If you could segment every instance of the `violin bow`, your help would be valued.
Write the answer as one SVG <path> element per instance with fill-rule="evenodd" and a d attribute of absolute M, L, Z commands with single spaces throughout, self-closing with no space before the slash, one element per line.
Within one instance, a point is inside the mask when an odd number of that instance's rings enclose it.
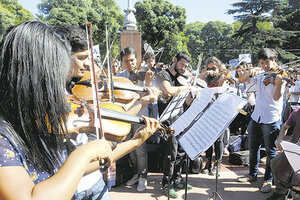
<path fill-rule="evenodd" d="M 105 51 L 107 51 L 106 56 L 110 57 L 109 58 L 107 61 L 108 78 L 109 94 L 109 100 L 114 103 L 115 99 L 114 94 L 113 82 L 112 75 L 111 63 L 109 62 L 111 62 L 110 51 L 111 46 L 109 46 L 108 31 L 107 25 L 105 25 L 106 31 L 106 46 L 107 50 Z"/>
<path fill-rule="evenodd" d="M 159 52 L 160 53 L 161 53 L 159 58 L 157 62 L 159 64 L 160 61 L 164 51 L 164 47 L 163 46 Z"/>
<path fill-rule="evenodd" d="M 91 70 L 91 79 L 93 95 L 93 102 L 95 107 L 96 105 L 95 110 L 98 112 L 94 112 L 95 117 L 94 124 L 96 129 L 96 133 L 97 139 L 103 138 L 105 139 L 103 131 L 102 124 L 100 108 L 100 104 L 98 92 L 98 85 L 96 76 L 96 72 L 94 60 L 93 51 L 92 30 L 92 25 L 90 24 L 86 24 L 86 30 L 88 26 L 89 28 L 89 33 L 87 29 L 87 41 L 91 41 L 87 43 L 90 45 L 91 59 L 91 65 L 92 63 Z M 88 37 L 88 33 L 90 34 Z"/>
<path fill-rule="evenodd" d="M 137 71 L 139 71 L 141 68 L 141 66 L 146 54 L 147 53 L 150 46 L 150 44 L 147 44 L 147 47 L 142 59 L 139 66 L 138 67 Z"/>
<path fill-rule="evenodd" d="M 202 52 L 199 56 L 197 67 L 196 75 L 193 83 L 193 86 L 196 86 L 197 80 L 199 73 L 200 68 L 203 56 L 203 54 Z"/>

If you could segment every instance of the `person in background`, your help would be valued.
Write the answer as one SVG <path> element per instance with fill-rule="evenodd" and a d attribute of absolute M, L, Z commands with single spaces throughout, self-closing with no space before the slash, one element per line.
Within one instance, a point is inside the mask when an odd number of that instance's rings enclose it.
<path fill-rule="evenodd" d="M 202 171 L 203 174 L 215 175 L 216 173 L 217 168 L 220 169 L 220 163 L 222 160 L 223 153 L 224 149 L 224 134 L 226 133 L 228 136 L 228 129 L 227 127 L 226 131 L 220 135 L 220 137 L 216 140 L 212 146 L 205 151 L 206 157 L 206 164 L 203 170 Z M 200 77 L 207 83 L 208 87 L 218 87 L 223 86 L 224 83 L 226 79 L 226 76 L 220 72 L 226 69 L 222 68 L 221 69 L 222 63 L 218 58 L 214 57 L 209 57 L 206 61 L 206 65 L 207 71 L 201 74 Z M 213 155 L 213 151 L 215 151 L 215 162 L 214 167 L 212 167 Z"/>
<path fill-rule="evenodd" d="M 112 72 L 113 76 L 114 76 L 120 72 L 121 72 L 119 61 L 116 59 L 115 58 L 112 62 Z"/>
<path fill-rule="evenodd" d="M 265 200 L 284 200 L 290 188 L 296 185 L 300 186 L 300 175 L 295 172 L 292 168 L 286 157 L 286 155 L 283 151 L 282 147 L 280 143 L 283 141 L 284 137 L 287 133 L 290 128 L 293 127 L 293 131 L 291 137 L 291 143 L 299 143 L 300 133 L 300 108 L 296 109 L 290 115 L 288 119 L 281 128 L 278 137 L 276 145 L 278 149 L 281 153 L 271 160 L 271 169 L 273 174 L 275 187 L 275 192 L 269 197 Z M 300 200 L 300 191 L 297 191 L 293 198 L 295 200 Z"/>
<path fill-rule="evenodd" d="M 180 189 L 185 188 L 185 182 L 181 175 L 185 153 L 181 146 L 178 143 L 175 137 L 169 137 L 164 147 L 163 173 L 162 186 L 162 190 L 164 194 L 173 198 L 177 198 L 178 194 L 176 193 L 175 188 Z M 165 70 L 161 71 L 158 76 L 158 85 L 160 86 L 163 93 L 166 97 L 166 101 L 159 101 L 158 104 L 159 110 L 159 114 L 163 114 L 162 113 L 170 101 L 173 96 L 182 91 L 187 91 L 192 88 L 189 86 L 182 86 L 177 78 L 183 74 L 188 67 L 191 59 L 187 52 L 179 52 L 174 58 L 171 66 Z M 183 107 L 179 114 L 175 117 L 168 119 L 168 125 L 172 124 L 183 112 Z M 186 102 L 184 107 L 187 107 L 190 103 L 188 98 Z M 191 185 L 187 184 L 187 190 L 193 189 Z"/>
<path fill-rule="evenodd" d="M 143 70 L 147 71 L 146 72 L 145 79 L 145 86 L 156 86 L 156 76 L 157 74 L 155 66 L 156 61 L 155 60 L 155 55 L 151 52 L 147 52 L 145 55 L 144 60 L 146 63 L 147 64 L 143 66 Z"/>
<path fill-rule="evenodd" d="M 281 117 L 283 106 L 283 100 L 282 96 L 285 86 L 281 75 L 279 73 L 274 79 L 274 83 L 269 83 L 272 76 L 263 74 L 257 75 L 257 71 L 253 70 L 249 70 L 239 77 L 239 82 L 250 82 L 250 84 L 256 84 L 258 89 L 257 90 L 256 102 L 255 107 L 248 125 L 248 132 L 250 155 L 249 161 L 250 163 L 249 174 L 243 177 L 238 177 L 237 181 L 242 182 L 252 182 L 257 180 L 259 162 L 260 160 L 260 148 L 263 140 L 265 146 L 267 158 L 263 184 L 260 191 L 266 193 L 271 191 L 273 177 L 270 165 L 271 159 L 276 156 L 276 145 L 275 143 L 280 129 Z M 277 62 L 278 53 L 274 49 L 268 48 L 261 48 L 257 56 L 261 67 L 266 73 L 274 71 L 278 67 Z"/>
<path fill-rule="evenodd" d="M 134 151 L 130 153 L 130 158 L 133 164 L 134 172 L 135 173 L 131 179 L 126 182 L 126 185 L 131 186 L 137 184 L 137 191 L 141 192 L 146 190 L 147 185 L 148 163 L 147 145 L 144 143 L 138 148 Z M 135 70 L 136 72 L 137 66 L 136 51 L 130 47 L 125 47 L 120 53 L 121 60 L 122 66 L 125 70 L 116 75 L 117 76 L 128 78 L 130 79 L 130 76 L 135 75 Z M 148 88 L 149 92 L 153 94 L 151 100 L 148 96 L 141 97 L 140 104 L 143 106 L 141 107 L 134 105 L 134 107 L 141 108 L 138 110 L 136 109 L 134 110 L 138 112 L 132 113 L 139 116 L 151 116 L 151 111 L 147 108 L 149 108 L 148 104 L 152 105 L 151 103 L 157 102 L 157 99 L 160 92 L 157 88 Z M 127 140 L 132 137 L 136 130 L 140 128 L 141 125 L 135 123 L 132 127 L 131 134 L 128 134 Z M 136 83 L 137 85 L 144 86 L 144 81 L 138 80 Z M 145 78 L 147 78 L 147 73 Z"/>

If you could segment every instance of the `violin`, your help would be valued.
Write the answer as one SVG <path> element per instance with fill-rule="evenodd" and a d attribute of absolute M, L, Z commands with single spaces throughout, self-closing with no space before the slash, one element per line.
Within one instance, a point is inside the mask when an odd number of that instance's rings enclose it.
<path fill-rule="evenodd" d="M 147 70 L 143 69 L 144 70 L 140 70 L 136 72 L 131 73 L 129 79 L 130 80 L 135 83 L 139 80 L 142 81 L 146 80 L 145 79 L 145 75 L 146 77 Z M 156 75 L 163 69 L 159 66 L 155 67 L 152 67 L 151 69 L 152 73 L 153 71 L 155 75 Z"/>
<path fill-rule="evenodd" d="M 101 104 L 101 112 L 103 127 L 102 125 L 102 130 L 105 138 L 111 141 L 123 141 L 131 129 L 131 124 L 145 124 L 144 120 L 142 117 L 126 114 L 123 108 L 115 104 L 105 102 Z M 94 105 L 86 104 L 78 100 L 71 95 L 67 95 L 67 99 L 71 106 L 71 111 L 69 115 L 68 120 L 66 124 L 69 132 L 82 133 L 95 133 L 94 120 Z M 171 127 L 161 124 L 162 128 L 160 133 L 162 138 L 165 140 L 175 132 Z"/>
<path fill-rule="evenodd" d="M 295 81 L 294 83 L 293 79 L 287 78 L 287 74 L 284 69 L 283 69 L 279 67 L 275 68 L 277 69 L 272 69 L 267 72 L 264 72 L 265 77 L 263 81 L 263 82 L 266 86 L 270 84 L 270 83 L 275 85 L 275 80 L 277 75 L 282 75 L 282 79 L 286 81 L 287 83 L 286 87 L 292 87 L 290 86 L 295 85 Z"/>
<path fill-rule="evenodd" d="M 126 104 L 130 102 L 135 98 L 136 92 L 147 92 L 146 88 L 141 86 L 135 85 L 128 79 L 124 77 L 113 77 L 113 88 L 114 88 L 113 92 L 116 103 L 117 102 Z M 86 71 L 84 75 L 81 80 L 76 83 L 71 90 L 73 95 L 82 100 L 91 101 L 93 100 L 92 89 L 91 76 L 89 71 Z M 98 91 L 101 96 L 102 101 L 109 99 L 109 88 L 108 81 L 107 79 L 102 77 L 102 78 L 98 79 L 98 86 L 99 90 Z"/>
<path fill-rule="evenodd" d="M 195 81 L 195 79 L 197 78 L 193 76 L 192 73 L 187 70 L 184 70 L 186 71 L 182 74 L 181 74 L 177 77 L 177 81 L 183 86 L 193 86 L 195 82 L 195 86 L 198 87 L 203 88 L 207 87 L 207 85 L 205 81 L 201 79 L 197 79 L 196 82 Z"/>

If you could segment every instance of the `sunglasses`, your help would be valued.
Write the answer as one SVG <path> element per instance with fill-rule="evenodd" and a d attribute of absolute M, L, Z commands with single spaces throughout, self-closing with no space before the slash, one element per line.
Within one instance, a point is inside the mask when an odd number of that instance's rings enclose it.
<path fill-rule="evenodd" d="M 216 71 L 217 68 L 214 66 L 206 69 L 209 70 Z"/>

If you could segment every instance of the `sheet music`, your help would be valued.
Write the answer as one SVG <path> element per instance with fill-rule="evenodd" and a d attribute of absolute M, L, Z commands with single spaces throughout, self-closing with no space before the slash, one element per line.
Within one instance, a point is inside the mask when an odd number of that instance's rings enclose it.
<path fill-rule="evenodd" d="M 290 164 L 295 172 L 299 174 L 300 174 L 300 146 L 296 144 L 290 142 L 284 141 L 283 141 L 280 143 Z"/>
<path fill-rule="evenodd" d="M 175 96 L 174 96 L 165 109 L 161 115 L 159 121 L 162 122 L 163 122 L 178 115 L 189 93 L 189 91 L 184 91 Z"/>
<path fill-rule="evenodd" d="M 197 116 L 203 109 L 211 100 L 210 92 L 206 92 L 208 93 L 207 97 L 204 90 L 198 101 L 194 102 L 195 106 L 192 105 L 189 109 L 174 122 L 171 126 L 176 130 L 174 135 L 178 140 L 180 144 L 191 159 L 193 160 L 199 156 L 203 152 L 211 146 L 220 135 L 236 116 L 238 113 L 238 109 L 241 109 L 247 102 L 246 100 L 240 97 L 235 94 L 226 92 L 220 95 L 215 102 L 212 103 L 199 119 L 195 120 L 195 115 Z M 193 126 L 182 135 L 180 133 L 187 127 L 192 123 L 190 122 L 194 122 Z M 189 117 L 190 113 L 193 117 Z"/>
<path fill-rule="evenodd" d="M 246 83 L 246 92 L 249 93 L 257 92 L 258 89 L 257 84 L 254 84 Z"/>
<path fill-rule="evenodd" d="M 202 89 L 198 99 L 195 99 L 189 109 L 182 114 L 182 117 L 180 117 L 180 120 L 176 120 L 171 126 L 176 130 L 175 134 L 182 132 L 185 127 L 184 125 L 190 124 L 193 119 L 198 115 L 200 111 L 202 111 L 205 107 L 213 98 L 215 93 L 223 93 L 227 91 L 230 92 L 236 93 L 237 89 L 230 87 L 216 87 L 212 88 L 208 88 Z"/>
<path fill-rule="evenodd" d="M 180 133 L 186 126 L 186 125 L 190 124 L 200 111 L 202 111 L 207 104 L 211 101 L 216 91 L 216 89 L 212 88 L 206 88 L 201 91 L 201 92 L 198 99 L 195 99 L 189 109 L 184 112 L 179 118 L 181 120 L 177 120 L 170 126 L 175 129 L 176 132 L 175 132 L 174 136 L 177 134 L 175 133 Z"/>

